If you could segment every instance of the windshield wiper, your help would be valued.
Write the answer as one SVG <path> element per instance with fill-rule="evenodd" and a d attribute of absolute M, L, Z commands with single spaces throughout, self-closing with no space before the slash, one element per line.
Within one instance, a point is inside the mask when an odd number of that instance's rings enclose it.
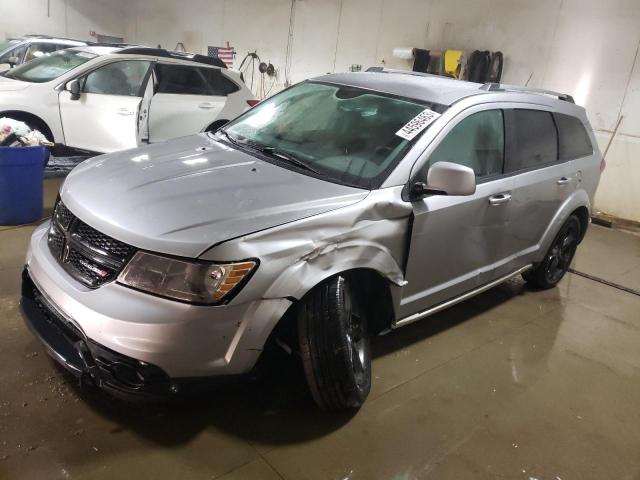
<path fill-rule="evenodd" d="M 238 146 L 242 146 L 242 144 L 236 139 L 227 132 L 226 131 L 225 129 L 220 129 L 219 132 L 223 135 L 234 145 Z"/>
<path fill-rule="evenodd" d="M 266 146 L 252 145 L 263 153 L 268 155 L 273 156 L 285 161 L 298 167 L 302 169 L 307 170 L 319 175 L 324 175 L 324 174 L 287 152 L 282 151 L 270 146 Z"/>
<path fill-rule="evenodd" d="M 312 172 L 319 175 L 324 175 L 324 174 L 287 152 L 282 151 L 274 147 L 260 144 L 260 143 L 248 141 L 239 141 L 228 133 L 224 128 L 218 131 L 223 135 L 233 144 L 240 147 L 248 147 L 258 151 L 266 155 L 283 160 L 302 169 Z"/>

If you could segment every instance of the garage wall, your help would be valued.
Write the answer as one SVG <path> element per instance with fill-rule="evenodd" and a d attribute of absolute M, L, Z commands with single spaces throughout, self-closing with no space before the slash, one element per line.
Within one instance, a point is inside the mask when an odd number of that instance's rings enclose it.
<path fill-rule="evenodd" d="M 91 40 L 89 32 L 93 31 L 102 34 L 120 37 L 124 37 L 125 27 L 123 20 L 125 0 L 24 0 L 18 1 L 0 0 L 0 38 L 15 36 L 31 33 L 70 37 L 85 40 Z"/>

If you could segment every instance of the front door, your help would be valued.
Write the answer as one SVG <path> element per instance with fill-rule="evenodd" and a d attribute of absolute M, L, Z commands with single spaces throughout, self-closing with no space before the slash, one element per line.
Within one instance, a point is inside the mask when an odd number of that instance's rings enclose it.
<path fill-rule="evenodd" d="M 511 214 L 511 192 L 514 178 L 503 175 L 505 143 L 503 112 L 499 109 L 474 111 L 465 115 L 451 127 L 443 132 L 428 156 L 428 160 L 417 174 L 420 180 L 426 182 L 426 174 L 430 166 L 439 161 L 448 161 L 471 167 L 476 174 L 477 187 L 475 194 L 468 196 L 432 195 L 413 203 L 413 222 L 406 271 L 407 284 L 403 289 L 398 318 L 406 317 L 487 283 L 498 276 L 507 255 L 509 240 L 505 235 Z"/>
<path fill-rule="evenodd" d="M 139 143 L 139 117 L 141 102 L 145 92 L 151 62 L 142 60 L 126 60 L 109 63 L 80 78 L 81 94 L 79 100 L 73 100 L 70 92 L 63 90 L 59 93 L 60 112 L 66 145 L 87 150 L 106 153 L 136 147 Z"/>

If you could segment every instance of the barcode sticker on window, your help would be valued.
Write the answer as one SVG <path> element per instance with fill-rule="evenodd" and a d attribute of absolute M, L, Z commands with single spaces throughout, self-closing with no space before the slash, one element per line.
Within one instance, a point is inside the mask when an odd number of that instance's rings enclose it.
<path fill-rule="evenodd" d="M 397 135 L 407 140 L 411 140 L 417 136 L 423 130 L 440 116 L 440 114 L 427 108 L 421 112 L 395 133 Z"/>

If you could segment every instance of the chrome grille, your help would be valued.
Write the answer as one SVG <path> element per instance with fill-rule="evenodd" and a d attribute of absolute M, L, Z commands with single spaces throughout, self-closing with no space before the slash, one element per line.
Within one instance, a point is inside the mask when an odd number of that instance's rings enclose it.
<path fill-rule="evenodd" d="M 91 288 L 97 288 L 111 281 L 115 280 L 125 264 L 135 252 L 135 248 L 101 233 L 83 222 L 72 214 L 59 200 L 55 207 L 48 235 L 48 245 L 52 254 L 69 274 L 78 281 Z"/>

